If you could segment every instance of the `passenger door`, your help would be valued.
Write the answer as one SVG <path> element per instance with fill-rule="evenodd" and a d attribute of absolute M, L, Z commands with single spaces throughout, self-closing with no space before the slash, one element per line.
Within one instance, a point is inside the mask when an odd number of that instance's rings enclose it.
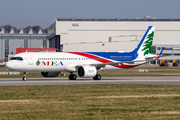
<path fill-rule="evenodd" d="M 29 53 L 28 55 L 28 65 L 33 65 L 33 60 L 31 55 Z"/>

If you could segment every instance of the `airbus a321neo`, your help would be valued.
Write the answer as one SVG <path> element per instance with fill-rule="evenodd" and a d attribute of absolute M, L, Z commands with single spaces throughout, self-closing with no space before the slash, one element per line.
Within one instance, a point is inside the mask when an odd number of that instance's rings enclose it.
<path fill-rule="evenodd" d="M 45 77 L 56 77 L 58 76 L 60 72 L 70 72 L 71 74 L 69 76 L 69 80 L 76 80 L 77 76 L 73 73 L 76 72 L 79 77 L 91 77 L 95 80 L 100 80 L 102 76 L 98 74 L 98 71 L 105 70 L 103 71 L 114 70 L 121 70 L 138 66 L 143 64 L 154 60 L 159 59 L 160 56 L 163 50 L 160 52 L 159 56 L 151 54 L 151 48 L 153 40 L 155 26 L 149 26 L 142 39 L 136 48 L 131 52 L 53 52 L 55 53 L 49 52 L 28 52 L 20 53 L 15 55 L 7 62 L 5 66 L 9 70 L 24 72 L 24 77 L 22 78 L 24 81 L 27 80 L 27 72 L 41 72 L 42 76 Z"/>

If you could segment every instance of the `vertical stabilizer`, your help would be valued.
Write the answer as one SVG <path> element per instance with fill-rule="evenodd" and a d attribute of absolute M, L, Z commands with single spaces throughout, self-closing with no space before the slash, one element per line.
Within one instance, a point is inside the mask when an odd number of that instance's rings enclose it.
<path fill-rule="evenodd" d="M 153 40 L 155 27 L 153 26 L 149 26 L 146 32 L 140 42 L 137 47 L 134 51 L 134 52 L 138 53 L 138 57 L 139 59 L 143 59 L 146 55 L 151 54 L 151 51 Z"/>

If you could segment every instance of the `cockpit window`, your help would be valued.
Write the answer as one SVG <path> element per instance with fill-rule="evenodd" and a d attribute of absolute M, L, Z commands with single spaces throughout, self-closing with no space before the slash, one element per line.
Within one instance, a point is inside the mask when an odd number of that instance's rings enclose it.
<path fill-rule="evenodd" d="M 23 58 L 21 57 L 13 57 L 9 60 L 16 60 L 23 61 Z"/>

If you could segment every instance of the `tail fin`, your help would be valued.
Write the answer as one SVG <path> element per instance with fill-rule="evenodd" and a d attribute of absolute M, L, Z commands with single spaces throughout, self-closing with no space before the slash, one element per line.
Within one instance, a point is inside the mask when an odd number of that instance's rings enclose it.
<path fill-rule="evenodd" d="M 138 54 L 139 59 L 140 58 L 145 58 L 143 57 L 151 53 L 151 49 L 153 41 L 154 32 L 155 28 L 154 26 L 149 26 L 146 32 L 140 42 L 137 47 L 133 52 L 139 53 Z"/>

